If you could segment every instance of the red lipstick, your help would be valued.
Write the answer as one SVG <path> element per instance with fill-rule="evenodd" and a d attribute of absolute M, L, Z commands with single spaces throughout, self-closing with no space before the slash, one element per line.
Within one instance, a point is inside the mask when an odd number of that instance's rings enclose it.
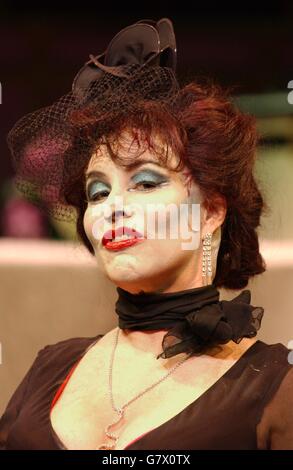
<path fill-rule="evenodd" d="M 102 244 L 106 249 L 114 251 L 126 248 L 140 242 L 144 240 L 144 236 L 139 232 L 134 229 L 127 227 L 120 227 L 116 230 L 108 230 L 104 235 L 102 239 Z M 115 241 L 115 237 L 116 238 L 123 235 L 128 235 L 130 238 L 123 240 Z"/>

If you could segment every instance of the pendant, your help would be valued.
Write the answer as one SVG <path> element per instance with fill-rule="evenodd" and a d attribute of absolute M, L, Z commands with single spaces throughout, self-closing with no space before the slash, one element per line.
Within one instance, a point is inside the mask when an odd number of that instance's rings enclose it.
<path fill-rule="evenodd" d="M 115 421 L 108 425 L 105 429 L 105 433 L 110 439 L 114 440 L 114 443 L 111 444 L 103 443 L 97 448 L 95 449 L 98 450 L 110 450 L 115 448 L 117 440 L 118 440 L 119 436 L 117 436 L 109 432 L 109 428 L 114 425 L 118 424 L 121 420 L 124 415 L 124 410 L 122 409 L 118 409 L 117 411 L 119 415 L 119 416 L 118 420 Z"/>

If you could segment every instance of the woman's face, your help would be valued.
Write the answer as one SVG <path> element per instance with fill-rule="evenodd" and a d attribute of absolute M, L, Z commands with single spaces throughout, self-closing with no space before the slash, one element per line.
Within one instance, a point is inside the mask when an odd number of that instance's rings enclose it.
<path fill-rule="evenodd" d="M 187 179 L 188 174 L 184 171 L 178 173 L 173 170 L 178 162 L 176 155 L 170 152 L 168 167 L 160 166 L 156 153 L 149 150 L 140 151 L 128 132 L 124 131 L 114 149 L 120 157 L 133 155 L 132 161 L 137 164 L 135 168 L 124 168 L 113 162 L 110 156 L 106 145 L 101 145 L 90 160 L 86 172 L 86 191 L 88 204 L 84 217 L 84 227 L 88 238 L 92 245 L 99 265 L 107 277 L 118 286 L 132 293 L 145 292 L 164 292 L 187 289 L 202 285 L 199 249 L 200 239 L 200 208 L 201 196 L 198 187 Z M 107 240 L 108 244 L 104 244 L 103 235 L 108 231 L 122 227 L 134 229 L 143 237 L 135 240 L 123 242 Z M 156 144 L 162 146 L 160 140 L 155 138 Z M 180 204 L 183 211 L 180 217 Z M 190 209 L 194 203 L 194 212 Z"/>

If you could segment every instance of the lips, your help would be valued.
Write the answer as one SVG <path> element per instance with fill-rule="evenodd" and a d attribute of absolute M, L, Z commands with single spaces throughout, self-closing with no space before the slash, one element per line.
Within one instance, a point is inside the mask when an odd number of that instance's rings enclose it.
<path fill-rule="evenodd" d="M 124 241 L 127 241 L 133 239 L 143 239 L 144 237 L 141 233 L 132 228 L 126 227 L 120 227 L 116 230 L 111 229 L 106 232 L 105 233 L 102 239 L 102 245 L 104 246 L 111 242 L 115 241 L 115 238 L 126 234 L 130 236 L 131 238 L 127 240 Z M 123 240 L 121 240 L 122 244 Z"/>

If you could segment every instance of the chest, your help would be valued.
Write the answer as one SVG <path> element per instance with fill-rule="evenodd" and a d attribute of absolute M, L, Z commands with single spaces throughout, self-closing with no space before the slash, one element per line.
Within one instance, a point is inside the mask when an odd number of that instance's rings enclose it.
<path fill-rule="evenodd" d="M 230 360 L 220 360 L 210 357 L 193 357 L 184 362 L 170 374 L 170 367 L 158 367 L 156 363 L 148 360 L 144 362 L 142 357 L 135 357 L 128 351 L 121 352 L 119 358 L 113 363 L 112 372 L 112 389 L 113 399 L 117 408 L 126 405 L 121 420 L 111 405 L 109 378 L 110 351 L 106 347 L 90 351 L 78 364 L 51 412 L 50 419 L 51 426 L 67 449 L 83 449 L 87 450 L 96 449 L 103 443 L 112 444 L 113 442 L 105 433 L 105 428 L 110 425 L 107 431 L 118 437 L 115 450 L 123 449 L 136 439 L 155 428 L 167 422 L 204 394 L 235 362 L 234 358 Z M 173 362 L 178 363 L 178 359 Z"/>

